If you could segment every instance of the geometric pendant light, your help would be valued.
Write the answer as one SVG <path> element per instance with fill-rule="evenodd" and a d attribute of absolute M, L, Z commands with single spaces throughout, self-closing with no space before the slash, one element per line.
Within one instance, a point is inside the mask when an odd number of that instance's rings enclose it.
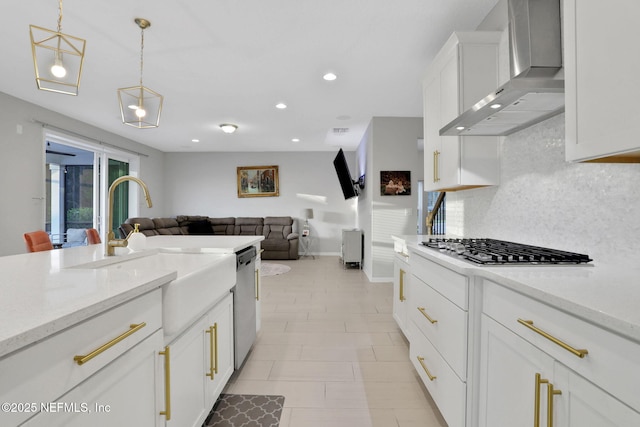
<path fill-rule="evenodd" d="M 38 89 L 77 96 L 81 76 L 85 52 L 86 40 L 61 33 L 62 13 L 62 0 L 59 0 L 59 14 L 57 26 L 57 31 L 50 30 L 30 24 L 30 34 L 33 60 Z"/>
<path fill-rule="evenodd" d="M 156 92 L 148 88 L 143 86 L 143 60 L 144 38 L 144 30 L 152 24 L 148 20 L 141 18 L 136 18 L 135 22 L 141 29 L 140 74 L 140 80 L 138 86 L 122 88 L 118 89 L 118 97 L 120 106 L 120 110 L 123 123 L 138 128 L 155 128 L 159 126 L 160 116 L 162 110 L 163 100 L 163 96 Z"/>

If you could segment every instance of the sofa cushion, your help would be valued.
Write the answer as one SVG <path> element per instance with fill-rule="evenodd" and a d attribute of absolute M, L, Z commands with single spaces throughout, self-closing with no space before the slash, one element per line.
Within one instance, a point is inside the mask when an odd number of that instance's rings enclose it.
<path fill-rule="evenodd" d="M 234 235 L 263 235 L 263 217 L 239 217 L 235 219 Z"/>
<path fill-rule="evenodd" d="M 152 218 L 156 228 L 157 233 L 161 235 L 179 235 L 183 234 L 181 229 L 176 219 L 172 218 Z"/>
<path fill-rule="evenodd" d="M 151 236 L 158 235 L 155 225 L 152 219 L 143 217 L 136 217 L 132 218 L 128 218 L 124 223 L 127 224 L 131 227 L 126 227 L 127 234 L 134 228 L 134 224 L 139 224 L 139 231 L 143 233 L 143 234 L 147 236 Z"/>
<path fill-rule="evenodd" d="M 265 237 L 265 239 L 287 239 L 292 232 L 293 220 L 291 217 L 265 217 L 264 222 L 263 234 Z"/>
<path fill-rule="evenodd" d="M 207 219 L 202 221 L 196 221 L 189 223 L 188 228 L 189 234 L 194 235 L 213 235 L 214 231 L 209 221 Z"/>
<path fill-rule="evenodd" d="M 188 228 L 188 227 L 192 222 L 208 220 L 208 216 L 190 215 L 178 215 L 176 218 L 182 233 L 186 235 L 190 234 Z"/>
<path fill-rule="evenodd" d="M 213 228 L 214 234 L 219 235 L 233 235 L 235 226 L 235 217 L 228 217 L 226 218 L 209 218 L 208 220 Z"/>

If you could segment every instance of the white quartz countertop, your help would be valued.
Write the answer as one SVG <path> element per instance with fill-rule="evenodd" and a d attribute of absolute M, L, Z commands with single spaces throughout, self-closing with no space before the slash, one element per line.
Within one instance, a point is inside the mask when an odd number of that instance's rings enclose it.
<path fill-rule="evenodd" d="M 629 259 L 628 264 L 612 265 L 599 263 L 595 261 L 586 265 L 570 266 L 478 266 L 419 244 L 429 236 L 394 236 L 394 241 L 401 245 L 403 241 L 411 255 L 419 255 L 461 274 L 487 279 L 543 302 L 636 341 L 640 342 L 640 267 Z"/>
<path fill-rule="evenodd" d="M 169 267 L 165 269 L 121 269 L 97 268 L 125 258 L 141 257 L 158 248 L 187 253 L 210 253 L 229 254 L 259 243 L 264 236 L 156 236 L 147 238 L 147 250 L 129 254 L 128 249 L 116 248 L 116 253 L 124 254 L 114 257 L 104 256 L 104 245 L 100 244 L 19 255 L 0 257 L 0 357 L 40 340 L 93 316 L 170 282 L 178 278 L 178 273 Z"/>
<path fill-rule="evenodd" d="M 257 244 L 264 239 L 264 236 L 254 236 L 232 235 L 227 236 L 219 235 L 197 235 L 193 236 L 171 235 L 159 235 L 146 238 L 148 248 L 178 248 L 183 250 L 187 250 L 218 253 L 234 253 L 249 246 Z"/>
<path fill-rule="evenodd" d="M 105 258 L 103 245 L 86 246 L 10 256 L 0 257 L 0 351 L 0 357 L 40 340 L 95 315 L 161 286 L 175 279 L 177 272 L 169 270 L 143 271 L 134 271 L 82 268 L 69 268 L 86 263 L 98 263 Z"/>

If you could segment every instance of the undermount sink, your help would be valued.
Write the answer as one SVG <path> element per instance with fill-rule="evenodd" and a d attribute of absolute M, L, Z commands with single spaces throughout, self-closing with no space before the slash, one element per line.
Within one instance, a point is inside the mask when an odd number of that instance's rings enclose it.
<path fill-rule="evenodd" d="M 215 302 L 227 293 L 236 283 L 236 259 L 235 254 L 161 252 L 152 251 L 148 253 L 135 253 L 131 256 L 113 257 L 97 262 L 77 266 L 73 268 L 88 268 L 112 271 L 176 271 L 178 277 L 163 287 L 163 327 L 165 336 L 173 335 L 189 324 Z"/>

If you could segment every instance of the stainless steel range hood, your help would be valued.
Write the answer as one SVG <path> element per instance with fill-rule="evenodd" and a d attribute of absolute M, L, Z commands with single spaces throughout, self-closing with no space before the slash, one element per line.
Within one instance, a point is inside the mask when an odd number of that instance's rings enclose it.
<path fill-rule="evenodd" d="M 440 130 L 440 135 L 457 136 L 475 135 L 494 136 L 508 135 L 546 119 L 564 111 L 564 80 L 555 78 L 562 66 L 560 0 L 508 0 L 510 60 L 511 80 L 478 102 L 468 110 Z"/>

